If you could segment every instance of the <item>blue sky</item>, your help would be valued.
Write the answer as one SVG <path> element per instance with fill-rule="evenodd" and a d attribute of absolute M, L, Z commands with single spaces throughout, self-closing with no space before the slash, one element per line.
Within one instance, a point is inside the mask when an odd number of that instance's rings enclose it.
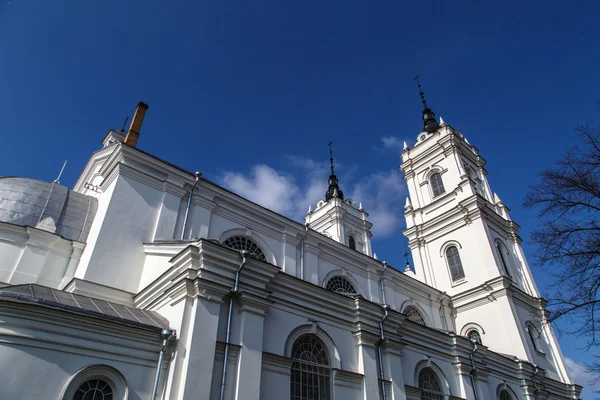
<path fill-rule="evenodd" d="M 421 129 L 419 97 L 412 76 L 418 71 L 429 103 L 435 112 L 468 137 L 486 159 L 489 181 L 519 224 L 529 258 L 536 251 L 527 241 L 536 221 L 534 211 L 521 208 L 523 196 L 541 168 L 552 164 L 575 140 L 571 128 L 586 121 L 597 123 L 596 97 L 600 97 L 598 71 L 600 55 L 598 50 L 600 3 L 592 1 L 494 2 L 301 1 L 208 1 L 198 2 L 139 0 L 118 1 L 2 0 L 0 7 L 0 115 L 2 142 L 0 174 L 54 180 L 65 158 L 70 160 L 61 182 L 71 186 L 109 128 L 119 128 L 141 99 L 150 105 L 138 147 L 224 185 L 292 217 L 301 218 L 311 203 L 324 194 L 329 140 L 333 140 L 342 190 L 364 205 L 376 222 L 374 246 L 379 258 L 403 266 L 402 210 L 406 192 L 398 167 L 401 141 L 412 143 Z M 560 337 L 565 355 L 577 362 L 591 361 L 575 338 Z M 541 289 L 549 283 L 543 270 L 533 269 Z"/>

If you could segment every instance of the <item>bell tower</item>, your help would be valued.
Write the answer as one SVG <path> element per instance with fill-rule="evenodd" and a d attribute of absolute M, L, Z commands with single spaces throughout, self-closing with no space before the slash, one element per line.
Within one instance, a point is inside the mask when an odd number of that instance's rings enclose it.
<path fill-rule="evenodd" d="M 417 82 L 423 107 L 423 129 L 412 148 L 405 145 L 400 166 L 407 184 L 409 196 L 406 200 L 405 213 L 407 228 L 403 233 L 408 239 L 414 263 L 415 278 L 446 293 L 451 297 L 454 309 L 453 315 L 457 333 L 466 336 L 476 330 L 484 345 L 502 353 L 513 355 L 539 365 L 550 377 L 568 379 L 565 366 L 553 330 L 546 322 L 545 300 L 541 299 L 521 246 L 520 227 L 509 217 L 509 210 L 491 189 L 485 167 L 486 163 L 475 146 L 470 144 L 466 137 L 441 119 L 438 123 L 433 112 L 427 104 L 417 75 Z"/>
<path fill-rule="evenodd" d="M 345 199 L 334 170 L 334 163 L 332 149 L 333 142 L 330 142 L 330 175 L 328 181 L 328 188 L 325 194 L 325 199 L 318 202 L 315 211 L 310 205 L 305 220 L 310 228 L 343 244 L 355 250 L 372 257 L 371 238 L 372 235 L 370 231 L 372 224 L 367 220 L 368 214 L 363 208 L 361 203 L 357 206 L 353 200 L 349 198 Z"/>

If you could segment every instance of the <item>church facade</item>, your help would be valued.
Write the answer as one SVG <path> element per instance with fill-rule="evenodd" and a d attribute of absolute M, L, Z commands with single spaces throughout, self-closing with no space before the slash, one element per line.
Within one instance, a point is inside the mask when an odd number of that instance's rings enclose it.
<path fill-rule="evenodd" d="M 328 190 L 302 224 L 251 202 L 196 174 L 140 150 L 137 145 L 147 105 L 139 104 L 128 132 L 111 130 L 89 160 L 73 189 L 32 179 L 9 177 L 0 178 L 0 341 L 0 399 L 132 399 L 345 400 L 463 399 L 488 400 L 578 399 L 581 388 L 569 378 L 557 339 L 545 320 L 547 313 L 521 247 L 519 228 L 487 181 L 484 159 L 459 131 L 436 119 L 423 98 L 423 129 L 413 147 L 404 146 L 401 167 L 410 193 L 405 205 L 406 231 L 414 265 L 398 269 L 374 257 L 368 211 L 343 195 L 332 164 Z"/>

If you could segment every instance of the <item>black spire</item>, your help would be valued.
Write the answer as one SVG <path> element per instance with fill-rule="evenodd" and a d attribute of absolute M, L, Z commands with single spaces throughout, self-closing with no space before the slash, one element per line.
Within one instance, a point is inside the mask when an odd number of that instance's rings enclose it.
<path fill-rule="evenodd" d="M 332 198 L 337 197 L 343 200 L 343 192 L 339 188 L 338 181 L 336 176 L 334 172 L 334 167 L 332 151 L 332 141 L 329 142 L 330 152 L 330 163 L 331 173 L 329 177 L 328 185 L 328 189 L 325 195 L 326 202 Z"/>
<path fill-rule="evenodd" d="M 422 117 L 424 124 L 423 130 L 430 133 L 435 131 L 440 127 L 436 120 L 434 112 L 428 107 L 425 98 L 424 93 L 422 90 L 419 80 L 420 75 L 417 73 L 413 79 L 417 82 L 420 93 L 421 100 L 424 108 L 422 112 Z"/>

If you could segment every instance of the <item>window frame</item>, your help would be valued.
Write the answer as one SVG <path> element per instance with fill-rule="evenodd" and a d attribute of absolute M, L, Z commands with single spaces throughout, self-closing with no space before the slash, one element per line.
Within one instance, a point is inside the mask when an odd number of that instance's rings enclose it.
<path fill-rule="evenodd" d="M 259 244 L 254 240 L 250 237 L 243 235 L 232 235 L 222 240 L 222 245 L 230 249 L 237 251 L 248 250 L 250 254 L 249 255 L 253 258 L 263 262 L 268 262 L 267 256 L 265 252 Z M 258 251 L 251 252 L 248 248 L 250 248 L 253 246 L 248 246 L 245 248 L 233 247 L 226 244 L 227 242 L 232 241 L 240 241 L 243 240 L 255 246 Z"/>
<path fill-rule="evenodd" d="M 511 264 L 505 256 L 509 256 L 508 248 L 507 248 L 501 240 L 497 239 L 495 241 L 495 246 L 499 256 L 504 271 L 508 277 L 512 279 L 513 277 L 509 263 L 510 264 Z"/>
<path fill-rule="evenodd" d="M 442 171 L 435 170 L 429 175 L 427 180 L 429 184 L 431 193 L 432 199 L 435 199 L 444 194 L 447 193 L 445 188 L 444 183 L 442 176 Z M 438 189 L 440 186 L 442 191 L 436 194 L 436 191 L 434 187 L 434 176 L 438 176 L 439 177 L 439 181 L 436 180 L 436 186 Z"/>
<path fill-rule="evenodd" d="M 414 323 L 424 326 L 428 327 L 428 323 L 424 313 L 416 305 L 411 303 L 406 305 L 402 308 L 402 314 L 404 314 L 408 320 Z M 420 319 L 424 322 L 422 323 L 421 323 L 410 318 L 408 314 L 407 313 L 407 309 L 410 309 L 415 311 L 420 317 Z"/>
<path fill-rule="evenodd" d="M 290 368 L 290 400 L 331 400 L 333 397 L 333 365 L 329 350 L 325 342 L 317 335 L 313 333 L 303 333 L 294 339 L 290 352 L 290 357 L 292 360 L 292 364 Z M 326 363 L 317 363 L 294 356 L 297 344 L 306 338 L 311 339 L 321 347 L 320 353 L 325 359 Z M 326 382 L 326 386 L 323 387 L 326 392 L 323 396 L 320 392 L 316 398 L 311 396 L 305 398 L 303 392 L 304 380 L 303 378 L 305 374 L 311 377 L 316 374 L 317 378 L 317 382 L 321 382 L 321 376 Z M 300 386 L 300 396 L 295 396 L 295 384 Z M 294 381 L 298 373 L 299 375 L 298 382 Z M 309 381 L 314 382 L 314 379 L 309 379 Z M 321 371 L 326 370 L 326 374 Z M 321 388 L 318 384 L 317 388 Z"/>
<path fill-rule="evenodd" d="M 421 391 L 421 400 L 442 400 L 446 399 L 446 394 L 444 390 L 443 383 L 438 373 L 430 366 L 425 366 L 418 371 L 417 378 L 417 386 Z M 423 373 L 429 373 L 431 377 L 433 377 L 435 382 L 439 388 L 439 391 L 429 389 L 423 387 L 421 378 Z"/>
<path fill-rule="evenodd" d="M 455 243 L 451 243 L 445 247 L 443 252 L 447 267 L 450 275 L 450 279 L 453 285 L 453 286 L 461 283 L 466 281 L 466 276 L 460 255 L 459 246 Z M 450 258 L 448 254 L 452 249 L 456 249 L 456 255 L 451 257 L 455 261 L 458 257 L 458 267 L 460 268 L 459 272 L 463 275 L 455 277 L 453 273 L 453 266 L 450 262 Z"/>
<path fill-rule="evenodd" d="M 351 249 L 356 251 L 357 250 L 356 245 L 356 241 L 352 235 L 349 235 L 348 238 L 348 247 Z"/>
<path fill-rule="evenodd" d="M 124 400 L 128 398 L 128 389 L 126 380 L 120 372 L 114 368 L 107 365 L 91 365 L 93 366 L 86 367 L 73 374 L 66 383 L 58 399 L 65 400 L 73 400 L 75 393 L 82 384 L 89 380 L 98 379 L 105 381 L 111 386 L 113 393 L 113 400 Z"/>

